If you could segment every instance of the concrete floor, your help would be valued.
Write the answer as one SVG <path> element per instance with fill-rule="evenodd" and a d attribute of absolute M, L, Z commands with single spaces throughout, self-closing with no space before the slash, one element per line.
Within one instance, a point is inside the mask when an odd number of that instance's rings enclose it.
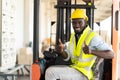
<path fill-rule="evenodd" d="M 18 68 L 20 67 L 18 66 L 19 67 L 11 68 L 7 70 L 9 72 L 0 72 L 0 80 L 30 80 L 30 66 Z M 6 73 L 10 73 L 12 70 L 12 73 L 10 74 L 3 74 Z M 16 69 L 17 68 L 19 69 Z"/>
<path fill-rule="evenodd" d="M 0 80 L 30 80 L 30 76 L 17 76 L 14 78 L 10 77 L 6 77 L 8 78 L 6 79 L 1 76 L 0 75 Z"/>
<path fill-rule="evenodd" d="M 21 77 L 17 77 L 16 80 L 30 80 L 30 76 L 19 76 Z"/>

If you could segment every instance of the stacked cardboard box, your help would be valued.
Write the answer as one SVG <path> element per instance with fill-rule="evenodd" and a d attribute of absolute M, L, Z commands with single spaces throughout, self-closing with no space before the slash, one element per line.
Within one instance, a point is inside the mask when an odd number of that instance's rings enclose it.
<path fill-rule="evenodd" d="M 22 48 L 20 49 L 18 54 L 17 57 L 18 64 L 23 65 L 26 67 L 26 68 L 24 68 L 24 74 L 27 75 L 30 73 L 26 71 L 28 70 L 30 71 L 30 67 L 33 62 L 33 53 L 31 48 L 29 47 L 24 47 L 26 48 Z M 20 72 L 19 72 L 20 74 L 22 73 Z M 26 69 L 27 68 L 27 70 Z"/>
<path fill-rule="evenodd" d="M 31 65 L 33 61 L 33 53 L 31 48 L 29 47 L 25 47 L 27 48 L 21 48 L 18 54 L 18 64 Z"/>

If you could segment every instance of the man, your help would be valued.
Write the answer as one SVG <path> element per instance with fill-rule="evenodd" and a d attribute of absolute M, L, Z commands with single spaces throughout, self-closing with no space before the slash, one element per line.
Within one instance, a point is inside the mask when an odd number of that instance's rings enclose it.
<path fill-rule="evenodd" d="M 64 45 L 59 38 L 59 45 L 56 46 L 56 51 L 58 51 L 61 55 L 65 61 L 71 59 L 72 64 L 68 66 L 62 65 L 58 65 L 49 67 L 46 71 L 45 79 L 48 80 L 81 80 L 94 80 L 94 72 L 92 70 L 93 65 L 94 65 L 97 58 L 98 57 L 104 58 L 107 59 L 111 59 L 115 56 L 114 55 L 112 48 L 107 45 L 101 38 L 100 36 L 90 29 L 90 28 L 87 23 L 88 19 L 88 18 L 85 13 L 84 10 L 80 9 L 76 9 L 72 14 L 71 16 L 73 28 L 74 29 L 74 33 L 71 34 L 71 37 L 69 42 Z"/>

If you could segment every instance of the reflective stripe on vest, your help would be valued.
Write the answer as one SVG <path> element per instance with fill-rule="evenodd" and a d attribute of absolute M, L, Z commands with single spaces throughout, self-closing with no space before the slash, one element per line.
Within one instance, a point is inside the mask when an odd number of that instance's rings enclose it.
<path fill-rule="evenodd" d="M 75 33 L 72 34 L 70 40 L 70 44 L 69 49 L 70 47 L 70 52 L 71 52 L 73 56 L 71 58 L 73 65 L 70 66 L 78 70 L 84 74 L 86 76 L 88 76 L 86 77 L 90 80 L 93 78 L 93 73 L 91 69 L 93 65 L 95 62 L 96 56 L 91 54 L 85 54 L 82 50 L 83 44 L 84 46 L 84 40 L 88 46 L 89 44 L 92 39 L 96 34 L 96 33 L 92 31 L 88 26 L 83 32 L 80 37 L 77 45 L 76 46 Z"/>

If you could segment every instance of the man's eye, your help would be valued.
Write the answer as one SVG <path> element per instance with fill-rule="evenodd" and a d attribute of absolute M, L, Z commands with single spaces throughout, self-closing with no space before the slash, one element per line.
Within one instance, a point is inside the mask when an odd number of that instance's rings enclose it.
<path fill-rule="evenodd" d="M 83 22 L 81 21 L 78 23 L 81 24 Z"/>
<path fill-rule="evenodd" d="M 79 24 L 82 24 L 82 21 L 80 21 Z"/>
<path fill-rule="evenodd" d="M 74 22 L 73 20 L 72 24 L 82 24 L 83 22 L 82 21 Z"/>
<path fill-rule="evenodd" d="M 75 24 L 77 22 L 72 22 L 72 24 Z"/>

